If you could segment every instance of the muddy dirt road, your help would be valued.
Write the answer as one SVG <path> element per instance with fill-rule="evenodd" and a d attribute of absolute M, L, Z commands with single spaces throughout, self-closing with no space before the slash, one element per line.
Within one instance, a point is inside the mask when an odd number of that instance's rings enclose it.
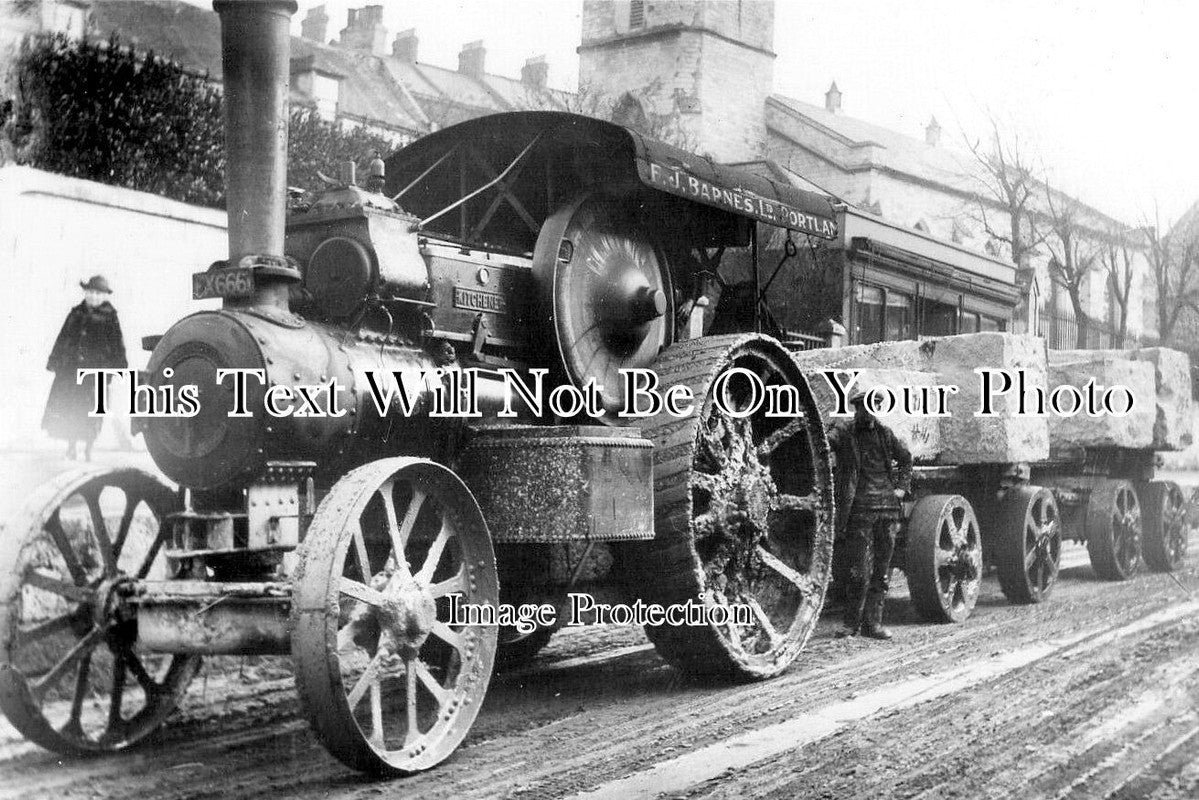
<path fill-rule="evenodd" d="M 974 616 L 963 626 L 920 625 L 908 608 L 902 581 L 887 611 L 897 639 L 884 644 L 834 638 L 835 614 L 828 614 L 797 664 L 781 678 L 764 684 L 725 686 L 688 683 L 660 660 L 635 628 L 583 629 L 561 633 L 528 669 L 496 676 L 479 720 L 461 750 L 437 770 L 413 778 L 377 783 L 352 773 L 324 752 L 301 719 L 285 661 L 247 661 L 241 676 L 225 681 L 197 679 L 183 709 L 153 741 L 131 753 L 83 761 L 62 760 L 20 740 L 7 724 L 0 728 L 0 798 L 374 797 L 379 796 L 488 798 L 773 797 L 1199 798 L 1199 560 L 1194 555 L 1178 577 L 1144 574 L 1122 585 L 1095 580 L 1083 549 L 1069 545 L 1054 596 L 1039 607 L 1009 607 L 989 576 Z"/>

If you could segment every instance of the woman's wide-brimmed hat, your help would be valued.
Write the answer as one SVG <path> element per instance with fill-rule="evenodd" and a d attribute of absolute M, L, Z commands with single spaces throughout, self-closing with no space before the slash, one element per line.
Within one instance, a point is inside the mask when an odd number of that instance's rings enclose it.
<path fill-rule="evenodd" d="M 108 294 L 112 294 L 112 289 L 104 276 L 97 274 L 88 279 L 86 282 L 80 282 L 80 286 L 85 290 L 97 291 Z"/>

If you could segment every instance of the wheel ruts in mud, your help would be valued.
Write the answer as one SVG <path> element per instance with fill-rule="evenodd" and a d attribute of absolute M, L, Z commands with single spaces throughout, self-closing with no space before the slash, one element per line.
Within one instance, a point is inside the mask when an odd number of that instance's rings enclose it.
<path fill-rule="evenodd" d="M 743 334 L 690 340 L 665 350 L 654 366 L 664 386 L 687 384 L 696 397 L 696 413 L 681 419 L 663 413 L 642 427 L 655 444 L 655 540 L 624 546 L 633 592 L 647 603 L 681 604 L 693 599 L 708 606 L 742 603 L 753 612 L 749 625 L 647 626 L 647 633 L 662 656 L 690 673 L 728 675 L 745 680 L 768 678 L 783 671 L 803 648 L 819 616 L 831 567 L 833 523 L 828 447 L 820 416 L 808 386 L 794 359 L 777 341 L 763 335 Z M 769 386 L 794 385 L 803 417 L 768 418 L 762 410 L 738 420 L 714 404 L 714 385 L 721 374 L 736 367 L 749 370 Z M 723 387 L 727 407 L 739 413 L 748 400 L 749 381 L 740 372 Z"/>
<path fill-rule="evenodd" d="M 1040 603 L 1048 597 L 1058 576 L 1062 541 L 1062 524 L 1056 500 L 1050 488 L 1036 486 L 1016 486 L 1005 492 L 999 503 L 999 512 L 994 531 L 987 534 L 993 538 L 993 549 L 1000 586 L 1009 602 L 1020 604 Z"/>
<path fill-rule="evenodd" d="M 1097 482 L 1089 494 L 1085 518 L 1087 547 L 1091 563 L 1097 575 L 1106 580 L 1127 580 L 1134 575 L 1140 565 L 1142 541 L 1142 514 L 1140 500 L 1132 483 L 1122 479 L 1104 479 Z"/>
<path fill-rule="evenodd" d="M 934 495 L 922 498 L 916 503 L 907 523 L 905 562 L 912 605 L 924 620 L 939 623 L 961 623 L 969 617 L 977 601 L 982 575 L 982 550 L 978 524 L 971 503 L 960 495 Z"/>
<path fill-rule="evenodd" d="M 586 192 L 551 215 L 542 227 L 536 245 L 533 262 L 541 319 L 549 323 L 545 331 L 556 378 L 580 388 L 590 378 L 596 378 L 602 405 L 609 412 L 599 419 L 608 424 L 624 425 L 629 421 L 616 416 L 622 405 L 620 369 L 648 367 L 663 349 L 674 340 L 674 299 L 670 273 L 664 257 L 650 232 L 636 217 L 635 206 L 600 192 Z"/>
<path fill-rule="evenodd" d="M 420 458 L 389 458 L 363 465 L 338 481 L 319 506 L 300 551 L 292 613 L 292 651 L 302 705 L 320 740 L 332 754 L 353 768 L 372 773 L 403 774 L 428 769 L 448 757 L 467 734 L 480 708 L 491 676 L 496 650 L 496 626 L 450 624 L 450 595 L 458 595 L 462 603 L 496 605 L 499 597 L 494 551 L 480 509 L 466 486 L 448 468 Z"/>
<path fill-rule="evenodd" d="M 1186 556 L 1189 532 L 1186 517 L 1186 499 L 1179 485 L 1171 481 L 1154 481 L 1139 485 L 1138 493 L 1143 509 L 1142 519 L 1143 523 L 1142 554 L 1147 567 L 1154 572 L 1170 572 L 1181 566 Z"/>
<path fill-rule="evenodd" d="M 32 741 L 55 752 L 72 755 L 119 751 L 154 733 L 176 707 L 201 662 L 198 656 L 150 654 L 137 649 L 135 609 L 129 601 L 134 580 L 167 578 L 167 562 L 161 550 L 166 531 L 164 518 L 178 508 L 172 488 L 141 469 L 97 466 L 72 469 L 38 488 L 14 517 L 4 520 L 0 529 L 0 705 L 13 726 Z"/>

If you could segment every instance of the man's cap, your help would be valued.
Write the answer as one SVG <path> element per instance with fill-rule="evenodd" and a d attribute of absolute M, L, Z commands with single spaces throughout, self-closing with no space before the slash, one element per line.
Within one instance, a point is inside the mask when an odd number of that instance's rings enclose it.
<path fill-rule="evenodd" d="M 86 291 L 96 291 L 108 294 L 112 293 L 111 287 L 104 276 L 98 274 L 91 277 L 85 282 L 81 281 L 80 286 Z"/>
<path fill-rule="evenodd" d="M 865 402 L 867 392 L 861 388 L 856 386 L 849 392 L 848 401 L 851 405 L 858 402 Z"/>

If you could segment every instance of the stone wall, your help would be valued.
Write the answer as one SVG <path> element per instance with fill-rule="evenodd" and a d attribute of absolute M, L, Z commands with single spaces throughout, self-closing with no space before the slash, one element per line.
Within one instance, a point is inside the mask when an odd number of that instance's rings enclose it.
<path fill-rule="evenodd" d="M 5 392 L 0 404 L 0 446 L 33 446 L 48 441 L 39 425 L 52 377 L 45 369 L 46 358 L 69 308 L 83 300 L 79 282 L 96 273 L 105 274 L 115 291 L 111 299 L 119 314 L 131 367 L 144 368 L 148 355 L 141 350 L 141 337 L 163 333 L 170 324 L 191 311 L 218 305 L 215 301 L 191 301 L 191 275 L 227 255 L 224 212 L 190 206 L 140 192 L 54 175 L 23 167 L 0 167 L 0 248 L 6 267 L 6 298 L 0 318 L 0 335 L 5 343 L 4 381 L 8 387 L 21 387 L 21 393 Z M 99 444 L 111 441 L 112 431 L 107 429 Z"/>

